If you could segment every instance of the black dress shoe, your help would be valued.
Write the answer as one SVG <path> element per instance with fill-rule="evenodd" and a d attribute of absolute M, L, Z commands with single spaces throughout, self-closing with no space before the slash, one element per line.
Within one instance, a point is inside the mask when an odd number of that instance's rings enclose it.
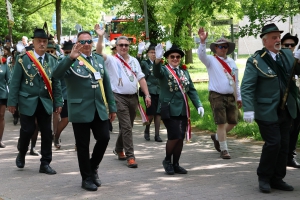
<path fill-rule="evenodd" d="M 49 175 L 53 175 L 56 174 L 56 171 L 52 169 L 49 165 L 40 165 L 39 173 L 40 171 L 40 173 L 44 173 Z"/>
<path fill-rule="evenodd" d="M 147 133 L 148 132 L 144 132 L 144 136 L 145 140 L 150 141 L 150 137 L 149 132 Z"/>
<path fill-rule="evenodd" d="M 13 124 L 16 125 L 17 125 L 18 121 L 18 118 L 16 116 L 13 121 Z"/>
<path fill-rule="evenodd" d="M 94 184 L 90 177 L 86 178 L 86 179 L 82 181 L 82 185 L 81 187 L 86 190 L 91 191 L 97 191 L 98 187 Z"/>
<path fill-rule="evenodd" d="M 293 186 L 289 185 L 283 181 L 281 180 L 282 181 L 274 182 L 273 182 L 270 184 L 271 188 L 272 188 L 285 191 L 292 191 L 294 190 Z"/>
<path fill-rule="evenodd" d="M 174 175 L 174 169 L 172 164 L 171 161 L 165 160 L 164 159 L 162 163 L 166 173 L 169 175 Z"/>
<path fill-rule="evenodd" d="M 30 155 L 36 156 L 40 156 L 39 152 L 34 149 L 36 148 L 32 148 L 30 151 Z"/>
<path fill-rule="evenodd" d="M 101 180 L 100 180 L 98 175 L 97 170 L 92 170 L 92 173 L 91 178 L 94 184 L 98 187 L 102 186 L 101 185 Z"/>
<path fill-rule="evenodd" d="M 259 180 L 259 188 L 261 192 L 266 193 L 270 193 L 271 192 L 271 188 L 269 182 L 264 180 Z"/>
<path fill-rule="evenodd" d="M 180 166 L 179 165 L 178 163 L 173 165 L 174 171 L 175 173 L 182 174 L 187 174 L 188 173 L 187 170 L 186 170 Z"/>
<path fill-rule="evenodd" d="M 162 142 L 162 140 L 159 135 L 157 136 L 154 137 L 154 138 L 156 142 Z"/>
<path fill-rule="evenodd" d="M 25 164 L 25 156 L 27 155 L 19 152 L 16 159 L 16 166 L 19 168 L 24 168 Z"/>
<path fill-rule="evenodd" d="M 294 158 L 290 160 L 288 160 L 287 165 L 287 166 L 296 168 L 300 168 L 300 164 L 297 162 L 295 158 Z"/>

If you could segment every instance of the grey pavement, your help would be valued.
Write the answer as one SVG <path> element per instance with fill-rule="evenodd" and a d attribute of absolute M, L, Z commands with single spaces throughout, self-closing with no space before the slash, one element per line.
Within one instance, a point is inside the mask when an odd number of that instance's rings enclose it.
<path fill-rule="evenodd" d="M 254 142 L 229 138 L 228 143 L 232 159 L 224 160 L 219 158 L 219 154 L 214 148 L 208 132 L 204 131 L 193 134 L 192 142 L 184 145 L 180 164 L 189 171 L 187 175 L 166 175 L 161 164 L 165 156 L 166 131 L 162 123 L 161 131 L 162 143 L 154 142 L 153 128 L 151 128 L 151 141 L 144 141 L 143 134 L 144 129 L 140 120 L 135 120 L 133 138 L 138 169 L 127 168 L 126 161 L 119 161 L 116 156 L 112 153 L 117 136 L 118 130 L 117 121 L 113 123 L 114 128 L 109 145 L 99 169 L 99 176 L 103 185 L 95 192 L 89 192 L 82 189 L 76 153 L 74 149 L 74 138 L 71 124 L 64 130 L 61 137 L 62 143 L 61 151 L 53 149 L 53 160 L 50 165 L 59 173 L 55 175 L 48 175 L 39 173 L 39 157 L 27 155 L 25 169 L 19 169 L 14 165 L 17 154 L 16 146 L 19 133 L 20 125 L 13 126 L 11 113 L 6 112 L 6 125 L 3 139 L 7 147 L 0 150 L 0 200 L 15 199 L 108 199 L 167 199 L 227 199 L 231 200 L 262 199 L 290 199 L 300 199 L 300 169 L 288 168 L 285 181 L 294 186 L 295 191 L 289 192 L 274 190 L 269 194 L 259 193 L 256 171 L 263 142 Z M 91 149 L 96 141 L 91 137 Z M 36 149 L 40 150 L 40 137 Z"/>

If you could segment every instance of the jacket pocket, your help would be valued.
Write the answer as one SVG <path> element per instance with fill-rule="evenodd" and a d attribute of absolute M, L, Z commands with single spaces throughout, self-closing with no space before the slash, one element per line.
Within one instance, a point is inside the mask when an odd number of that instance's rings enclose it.
<path fill-rule="evenodd" d="M 29 95 L 29 94 L 25 92 L 19 91 L 19 95 L 24 97 L 28 97 Z"/>
<path fill-rule="evenodd" d="M 272 98 L 257 98 L 257 102 L 260 103 L 270 103 L 268 104 L 272 103 Z"/>
<path fill-rule="evenodd" d="M 81 103 L 82 101 L 82 99 L 69 99 L 68 101 L 71 103 Z"/>

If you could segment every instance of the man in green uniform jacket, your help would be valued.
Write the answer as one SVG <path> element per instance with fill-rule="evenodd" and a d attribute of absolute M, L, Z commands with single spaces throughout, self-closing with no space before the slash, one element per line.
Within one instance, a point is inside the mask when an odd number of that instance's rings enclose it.
<path fill-rule="evenodd" d="M 97 187 L 101 186 L 101 182 L 98 176 L 97 170 L 105 152 L 110 138 L 109 131 L 109 120 L 114 121 L 116 114 L 116 105 L 112 91 L 108 74 L 104 66 L 104 60 L 100 55 L 92 53 L 92 38 L 89 32 L 84 31 L 77 34 L 78 41 L 73 47 L 71 53 L 62 60 L 56 68 L 53 75 L 57 78 L 65 77 L 65 80 L 67 88 L 67 97 L 69 121 L 72 122 L 77 148 L 77 153 L 80 171 L 82 178 L 82 188 L 91 191 L 96 191 Z M 90 129 L 91 129 L 96 140 L 96 141 L 91 158 L 89 157 Z"/>
<path fill-rule="evenodd" d="M 264 48 L 258 51 L 251 57 L 247 61 L 246 67 L 241 87 L 241 91 L 244 111 L 244 120 L 251 123 L 255 119 L 259 127 L 260 133 L 265 143 L 263 147 L 259 165 L 257 170 L 257 174 L 259 178 L 259 188 L 262 192 L 269 193 L 272 188 L 288 191 L 292 191 L 293 187 L 282 181 L 286 174 L 286 168 L 289 139 L 289 132 L 292 122 L 292 118 L 296 118 L 297 108 L 296 103 L 297 89 L 294 81 L 290 80 L 294 73 L 292 69 L 294 61 L 293 55 L 291 51 L 287 49 L 281 49 L 280 33 L 282 33 L 275 24 L 269 24 L 263 27 L 261 36 Z M 299 75 L 299 64 L 295 69 L 295 73 Z M 286 93 L 288 96 L 286 102 L 282 99 L 286 98 Z M 289 88 L 289 94 L 286 89 L 286 88 Z M 300 57 L 299 53 L 297 58 Z"/>
<path fill-rule="evenodd" d="M 57 60 L 50 54 L 46 53 L 48 37 L 43 29 L 35 29 L 33 39 L 34 51 L 27 52 L 18 56 L 15 63 L 14 70 L 9 87 L 8 108 L 11 113 L 15 113 L 17 104 L 18 104 L 20 113 L 20 119 L 21 125 L 19 143 L 18 147 L 19 153 L 16 160 L 16 164 L 18 168 L 23 168 L 25 164 L 25 157 L 30 140 L 36 128 L 35 119 L 37 119 L 41 133 L 41 164 L 39 172 L 49 174 L 56 174 L 56 171 L 52 169 L 49 165 L 52 159 L 52 150 L 51 146 L 52 142 L 51 117 L 53 110 L 53 103 L 55 104 L 57 113 L 60 113 L 62 105 L 62 96 L 61 92 L 60 81 L 52 77 L 53 68 L 57 65 Z"/>

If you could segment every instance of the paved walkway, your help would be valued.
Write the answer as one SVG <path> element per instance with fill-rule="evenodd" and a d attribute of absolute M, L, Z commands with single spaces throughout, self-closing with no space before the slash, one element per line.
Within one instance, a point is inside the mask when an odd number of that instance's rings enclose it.
<path fill-rule="evenodd" d="M 164 142 L 158 143 L 153 141 L 153 130 L 151 130 L 151 141 L 147 142 L 143 137 L 143 128 L 140 121 L 136 120 L 134 127 L 134 139 L 136 159 L 139 165 L 137 169 L 128 168 L 125 161 L 119 161 L 112 152 L 117 137 L 118 125 L 114 122 L 114 130 L 107 150 L 99 169 L 99 175 L 103 185 L 95 192 L 89 192 L 81 189 L 81 177 L 79 172 L 76 153 L 74 149 L 74 139 L 71 125 L 68 126 L 62 134 L 62 150 L 53 150 L 53 159 L 51 166 L 59 173 L 55 175 L 39 174 L 39 157 L 27 155 L 25 169 L 18 169 L 15 165 L 15 160 L 17 153 L 16 145 L 19 133 L 20 125 L 13 126 L 11 113 L 6 112 L 6 124 L 4 136 L 4 142 L 8 146 L 4 149 L 0 149 L 0 199 L 24 200 L 29 199 L 107 199 L 157 199 L 161 200 L 168 199 L 212 199 L 216 200 L 223 199 L 237 200 L 246 199 L 281 199 L 300 199 L 300 169 L 288 168 L 285 181 L 294 186 L 295 191 L 289 192 L 274 190 L 269 194 L 259 193 L 256 172 L 261 150 L 261 143 L 255 143 L 239 140 L 229 139 L 229 145 L 232 159 L 224 160 L 219 158 L 219 153 L 214 148 L 208 133 L 193 134 L 191 143 L 184 145 L 180 164 L 190 172 L 186 175 L 165 175 L 161 162 L 165 156 L 166 129 L 162 126 L 161 135 Z M 40 149 L 40 138 L 37 144 L 37 149 Z M 91 147 L 95 141 L 91 140 Z"/>

